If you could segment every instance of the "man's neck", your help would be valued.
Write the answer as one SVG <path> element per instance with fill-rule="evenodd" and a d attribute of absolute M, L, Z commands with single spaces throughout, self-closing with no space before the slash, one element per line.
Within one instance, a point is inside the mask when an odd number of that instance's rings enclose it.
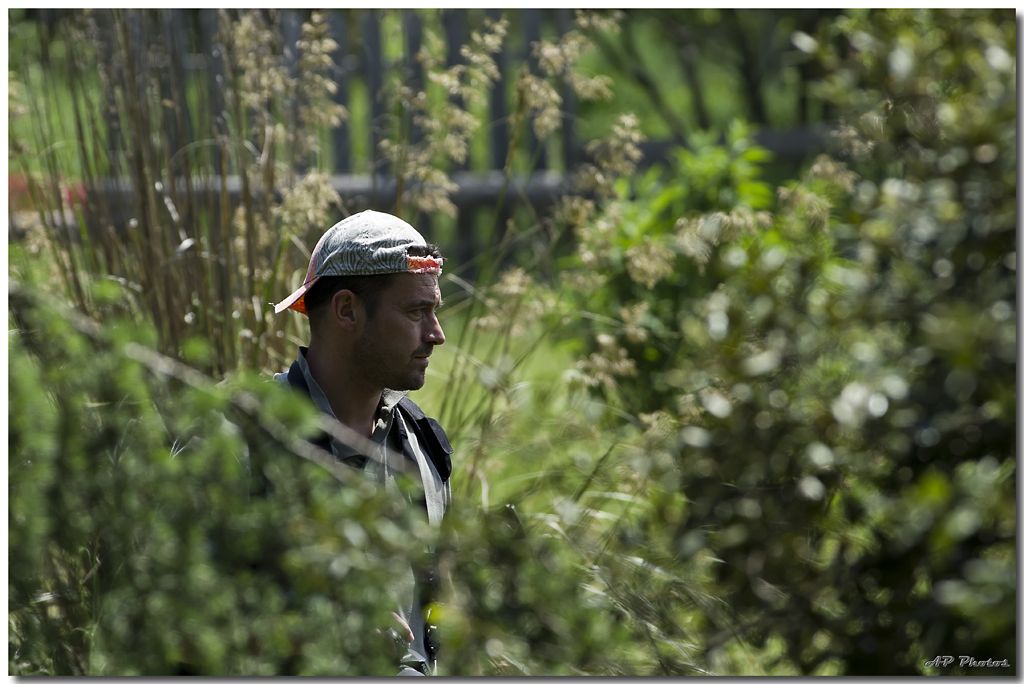
<path fill-rule="evenodd" d="M 368 387 L 349 365 L 338 362 L 338 358 L 346 358 L 341 355 L 336 356 L 327 354 L 312 341 L 305 356 L 311 374 L 324 393 L 336 418 L 345 425 L 362 435 L 370 437 L 373 431 L 377 410 L 381 400 L 383 389 Z"/>

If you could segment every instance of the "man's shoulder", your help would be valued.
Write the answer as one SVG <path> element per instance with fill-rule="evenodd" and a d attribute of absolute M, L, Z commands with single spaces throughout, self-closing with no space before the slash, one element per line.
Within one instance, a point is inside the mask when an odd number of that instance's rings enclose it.
<path fill-rule="evenodd" d="M 309 388 L 303 373 L 300 363 L 297 361 L 292 363 L 290 367 L 281 372 L 274 373 L 273 376 L 274 381 L 286 386 L 290 386 L 303 392 L 309 395 Z"/>
<path fill-rule="evenodd" d="M 420 407 L 406 395 L 397 404 L 398 410 L 407 418 L 411 428 L 421 439 L 425 440 L 429 452 L 443 480 L 447 481 L 451 473 L 451 456 L 453 449 L 445 432 L 437 420 L 426 415 Z"/>
<path fill-rule="evenodd" d="M 444 434 L 444 430 L 436 419 L 427 415 L 422 408 L 406 395 L 398 401 L 397 406 L 406 418 L 418 423 L 428 423 Z"/>

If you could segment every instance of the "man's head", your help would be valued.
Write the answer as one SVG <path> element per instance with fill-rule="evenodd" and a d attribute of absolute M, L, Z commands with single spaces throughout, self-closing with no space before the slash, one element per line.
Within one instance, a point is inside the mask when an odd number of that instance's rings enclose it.
<path fill-rule="evenodd" d="M 381 293 L 388 289 L 398 278 L 399 272 L 374 275 L 329 275 L 319 277 L 302 298 L 304 313 L 309 318 L 311 329 L 315 329 L 322 318 L 333 295 L 342 290 L 348 290 L 361 299 L 371 317 L 377 310 Z M 441 263 L 443 259 L 439 247 L 433 244 L 426 244 L 422 246 L 416 245 L 411 246 L 406 250 L 411 257 L 429 257 Z"/>
<path fill-rule="evenodd" d="M 367 210 L 353 215 L 337 223 L 323 234 L 312 252 L 308 269 L 303 284 L 284 300 L 275 305 L 275 314 L 290 309 L 307 314 L 306 293 L 324 277 L 349 277 L 354 279 L 358 277 L 407 273 L 440 275 L 443 261 L 436 246 L 427 244 L 422 235 L 409 224 L 396 216 L 371 210 Z"/>
<path fill-rule="evenodd" d="M 438 280 L 443 260 L 437 246 L 428 244 L 412 226 L 394 216 L 372 211 L 365 211 L 341 221 L 325 233 L 314 249 L 305 281 L 294 293 L 274 308 L 278 312 L 291 308 L 310 318 L 311 344 L 328 350 L 370 385 L 398 390 L 417 389 L 423 385 L 429 354 L 445 339 L 436 315 L 440 300 Z"/>

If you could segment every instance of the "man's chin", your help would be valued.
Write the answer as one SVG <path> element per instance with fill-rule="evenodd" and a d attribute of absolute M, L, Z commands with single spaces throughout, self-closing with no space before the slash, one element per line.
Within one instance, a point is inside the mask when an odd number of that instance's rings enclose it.
<path fill-rule="evenodd" d="M 425 374 L 418 374 L 416 375 L 411 375 L 403 378 L 390 387 L 392 389 L 398 391 L 412 391 L 417 390 L 423 387 L 425 383 Z"/>

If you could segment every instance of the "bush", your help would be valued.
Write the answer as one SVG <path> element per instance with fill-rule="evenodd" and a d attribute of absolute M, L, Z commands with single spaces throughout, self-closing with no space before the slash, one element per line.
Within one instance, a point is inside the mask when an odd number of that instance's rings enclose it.
<path fill-rule="evenodd" d="M 838 132 L 845 160 L 820 156 L 799 180 L 780 187 L 773 206 L 762 204 L 759 190 L 743 205 L 741 186 L 758 180 L 757 171 L 741 181 L 719 171 L 728 160 L 742 160 L 742 141 L 681 156 L 689 176 L 640 180 L 638 198 L 612 197 L 580 231 L 583 248 L 568 279 L 587 284 L 561 313 L 589 345 L 577 377 L 600 391 L 616 410 L 605 417 L 609 427 L 630 425 L 645 431 L 632 442 L 643 449 L 627 465 L 643 474 L 648 511 L 622 532 L 647 561 L 679 568 L 710 562 L 706 590 L 726 602 L 688 625 L 710 668 L 749 673 L 731 634 L 761 650 L 757 668 L 770 673 L 921 674 L 936 653 L 962 653 L 1000 660 L 1014 651 L 1015 369 L 1014 134 L 1012 18 L 1001 12 L 853 12 L 816 44 L 831 76 L 820 86 L 850 124 Z M 682 629 L 681 617 L 665 615 L 662 630 Z M 730 201 L 716 206 L 711 185 Z M 637 588 L 653 604 L 658 596 Z"/>
<path fill-rule="evenodd" d="M 12 337 L 10 399 L 10 670 L 16 674 L 121 675 L 394 674 L 397 660 L 390 637 L 395 587 L 403 586 L 403 568 L 415 559 L 407 540 L 427 534 L 402 506 L 349 470 L 336 475 L 303 459 L 281 425 L 310 430 L 313 410 L 292 400 L 287 390 L 265 379 L 243 377 L 218 385 L 203 383 L 192 370 L 148 350 L 135 327 L 111 321 L 101 329 L 60 306 L 44 302 L 23 285 L 13 288 L 11 301 L 18 334 Z"/>
<path fill-rule="evenodd" d="M 274 384 L 241 375 L 217 385 L 153 351 L 158 335 L 117 315 L 120 290 L 97 276 L 77 283 L 103 327 L 35 294 L 44 279 L 13 254 L 10 408 L 10 670 L 20 674 L 391 674 L 395 657 L 385 636 L 397 571 L 435 540 L 443 582 L 433 607 L 442 626 L 444 674 L 921 674 L 935 671 L 924 663 L 945 652 L 1001 660 L 1015 652 L 1016 202 L 1014 19 L 1010 11 L 852 11 L 796 45 L 826 73 L 818 92 L 842 118 L 835 150 L 771 193 L 764 180 L 765 155 L 738 124 L 723 143 L 700 137 L 668 167 L 638 175 L 639 127 L 636 117 L 621 115 L 609 139 L 592 143 L 574 195 L 536 229 L 572 228 L 578 249 L 555 269 L 509 270 L 493 285 L 469 284 L 468 318 L 444 392 L 441 422 L 458 428 L 457 508 L 446 532 L 433 541 L 407 509 L 353 477 L 340 486 L 298 439 L 315 419 Z M 564 358 L 564 346 L 542 344 L 559 333 L 580 360 L 528 376 L 526 357 Z M 182 339 L 180 354 L 201 364 L 224 351 Z M 1011 673 L 955 665 L 945 672 Z M 557 270 L 559 281 L 546 286 L 541 275 Z M 466 495 L 479 485 L 481 508 Z"/>

